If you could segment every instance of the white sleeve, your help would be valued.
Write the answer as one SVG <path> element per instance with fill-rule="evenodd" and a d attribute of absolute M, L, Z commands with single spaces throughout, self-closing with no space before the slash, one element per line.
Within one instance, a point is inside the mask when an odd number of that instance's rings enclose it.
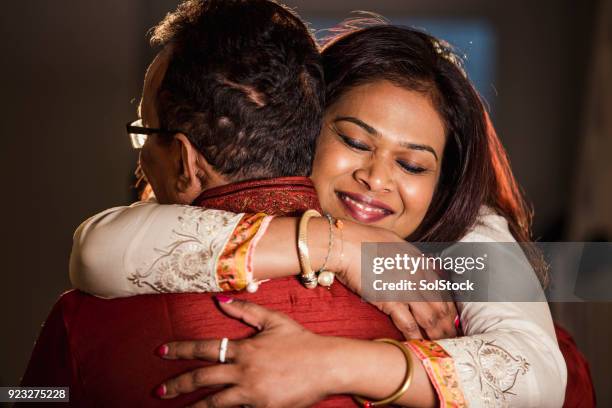
<path fill-rule="evenodd" d="M 563 406 L 567 376 L 565 361 L 558 345 L 548 303 L 543 302 L 475 302 L 457 303 L 465 337 L 436 341 L 451 355 L 468 407 L 559 407 Z M 466 242 L 515 242 L 505 219 L 489 211 L 481 213 L 479 225 L 460 241 Z M 524 265 L 526 258 L 515 260 Z"/>
<path fill-rule="evenodd" d="M 97 296 L 107 298 L 125 297 L 140 294 L 166 292 L 210 292 L 221 291 L 216 278 L 216 261 L 243 215 L 224 211 L 177 205 L 160 205 L 153 201 L 135 203 L 130 206 L 111 208 L 92 217 L 79 226 L 74 235 L 70 264 L 70 278 L 74 287 Z"/>

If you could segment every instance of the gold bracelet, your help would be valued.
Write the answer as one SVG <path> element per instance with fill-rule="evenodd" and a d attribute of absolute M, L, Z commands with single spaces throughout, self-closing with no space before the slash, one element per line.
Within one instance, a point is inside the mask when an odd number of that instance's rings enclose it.
<path fill-rule="evenodd" d="M 335 279 L 335 275 L 332 271 L 325 269 L 331 256 L 333 250 L 334 240 L 334 229 L 335 219 L 329 214 L 325 214 L 329 225 L 329 235 L 328 250 L 322 267 L 316 272 L 317 278 L 317 283 L 322 286 L 326 287 L 329 289 L 333 283 Z"/>
<path fill-rule="evenodd" d="M 300 279 L 303 285 L 310 289 L 315 288 L 318 284 L 316 275 L 311 266 L 307 238 L 307 233 L 308 221 L 313 217 L 321 217 L 321 214 L 317 210 L 310 209 L 303 214 L 300 220 L 298 230 L 298 237 L 297 242 L 299 259 L 302 272 L 301 271 Z"/>
<path fill-rule="evenodd" d="M 387 398 L 376 401 L 370 401 L 358 396 L 354 396 L 354 399 L 365 408 L 384 406 L 392 403 L 401 397 L 408 389 L 411 383 L 414 369 L 412 361 L 412 357 L 410 352 L 406 345 L 396 340 L 385 338 L 374 340 L 390 344 L 391 344 L 399 348 L 403 353 L 405 357 L 407 366 L 405 378 L 400 388 Z"/>

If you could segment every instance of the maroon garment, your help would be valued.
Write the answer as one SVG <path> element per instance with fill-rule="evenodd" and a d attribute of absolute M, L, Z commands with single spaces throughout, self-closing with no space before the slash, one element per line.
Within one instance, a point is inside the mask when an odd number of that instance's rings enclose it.
<path fill-rule="evenodd" d="M 306 177 L 285 177 L 281 178 L 255 180 L 229 184 L 206 190 L 194 200 L 193 205 L 202 207 L 220 209 L 237 213 L 243 213 L 264 212 L 271 215 L 297 216 L 311 208 L 321 211 L 316 191 L 311 180 Z"/>
<path fill-rule="evenodd" d="M 595 392 L 588 362 L 580 351 L 571 335 L 559 325 L 555 324 L 555 330 L 560 349 L 564 357 L 567 368 L 567 384 L 564 405 L 565 408 L 592 408 L 596 406 Z"/>
<path fill-rule="evenodd" d="M 206 389 L 168 401 L 162 401 L 153 395 L 154 388 L 165 380 L 204 364 L 200 361 L 167 361 L 155 356 L 154 351 L 159 345 L 169 341 L 228 337 L 241 338 L 254 333 L 251 328 L 222 314 L 215 304 L 211 294 L 169 294 L 147 295 L 111 300 L 104 300 L 76 291 L 70 291 L 61 296 L 55 305 L 40 334 L 22 382 L 22 386 L 70 386 L 71 406 L 103 407 L 110 406 L 138 407 L 142 406 L 179 407 L 197 401 L 210 391 Z M 384 337 L 403 338 L 387 316 L 337 282 L 329 289 L 320 287 L 310 290 L 303 287 L 294 276 L 264 283 L 256 294 L 241 293 L 236 296 L 285 313 L 315 333 L 365 339 Z M 309 179 L 301 177 L 286 178 L 233 184 L 209 190 L 196 200 L 197 205 L 240 212 L 263 212 L 279 215 L 304 211 L 309 208 L 318 208 L 316 193 Z M 345 407 L 356 406 L 349 396 L 336 396 L 316 405 L 320 407 Z"/>

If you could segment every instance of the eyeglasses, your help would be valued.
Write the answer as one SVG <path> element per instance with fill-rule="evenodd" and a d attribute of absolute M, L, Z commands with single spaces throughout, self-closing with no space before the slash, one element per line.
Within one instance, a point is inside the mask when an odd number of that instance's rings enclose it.
<path fill-rule="evenodd" d="M 168 135 L 182 132 L 179 130 L 173 130 L 157 128 L 151 128 L 143 127 L 142 119 L 138 119 L 138 120 L 126 123 L 126 129 L 132 145 L 133 149 L 141 149 L 144 145 L 146 141 L 148 136 L 152 134 L 164 134 Z"/>

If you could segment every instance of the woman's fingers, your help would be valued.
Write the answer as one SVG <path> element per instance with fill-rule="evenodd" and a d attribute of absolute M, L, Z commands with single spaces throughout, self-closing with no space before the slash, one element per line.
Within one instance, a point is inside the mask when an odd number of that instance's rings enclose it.
<path fill-rule="evenodd" d="M 418 292 L 420 299 L 416 301 L 410 302 L 410 308 L 414 317 L 421 328 L 426 332 L 428 337 L 433 340 L 444 338 L 456 337 L 457 333 L 454 321 L 456 314 L 456 310 L 452 295 L 450 292 L 438 290 L 422 290 Z M 420 269 L 419 272 L 420 277 L 432 283 L 440 279 L 441 275 L 437 271 L 428 269 Z"/>
<path fill-rule="evenodd" d="M 410 302 L 410 309 L 418 325 L 426 332 L 428 337 L 433 340 L 444 338 L 456 337 L 457 334 L 454 322 L 456 310 L 453 302 L 429 302 L 423 301 L 421 302 Z"/>
<path fill-rule="evenodd" d="M 416 321 L 408 306 L 405 304 L 397 302 L 379 302 L 374 303 L 381 311 L 390 316 L 397 329 L 400 330 L 406 339 L 422 339 L 423 337 Z"/>
<path fill-rule="evenodd" d="M 224 312 L 231 317 L 241 320 L 249 325 L 253 326 L 259 330 L 270 329 L 282 323 L 294 322 L 282 314 L 271 310 L 251 302 L 238 300 L 223 295 L 217 297 L 219 305 Z"/>
<path fill-rule="evenodd" d="M 445 302 L 448 307 L 446 314 L 444 318 L 449 322 L 452 323 L 452 330 L 448 330 L 447 337 L 457 337 L 460 333 L 459 328 L 457 323 L 459 318 L 458 313 L 455 302 Z"/>
<path fill-rule="evenodd" d="M 181 394 L 189 393 L 204 387 L 233 384 L 237 381 L 237 371 L 235 367 L 231 365 L 215 365 L 196 369 L 190 372 L 185 373 L 167 381 L 158 387 L 157 394 L 162 398 L 166 399 L 173 398 Z"/>
<path fill-rule="evenodd" d="M 168 359 L 198 359 L 216 362 L 219 360 L 220 350 L 222 340 L 216 339 L 212 340 L 204 340 L 186 341 L 170 342 L 160 347 L 160 350 L 164 350 L 166 353 L 160 352 L 161 357 Z M 230 340 L 227 345 L 226 353 L 225 355 L 227 360 L 231 361 L 235 357 L 236 341 L 232 341 Z"/>
<path fill-rule="evenodd" d="M 271 311 L 249 302 L 220 298 L 219 303 L 223 311 L 232 317 L 240 319 L 257 327 L 261 327 L 263 331 L 249 338 L 229 341 L 227 349 L 228 364 L 203 367 L 176 377 L 161 385 L 156 391 L 158 395 L 164 398 L 171 398 L 184 393 L 189 393 L 201 387 L 225 385 L 230 387 L 208 397 L 193 406 L 199 407 L 232 407 L 244 405 L 286 407 L 309 406 L 328 394 L 330 380 L 335 378 L 329 374 L 330 367 L 336 367 L 335 361 L 331 363 L 325 359 L 319 363 L 317 358 L 321 356 L 321 352 L 335 346 L 337 339 L 324 337 L 313 334 L 288 317 L 279 312 Z M 158 353 L 170 359 L 190 359 L 197 358 L 212 361 L 218 361 L 223 342 L 217 340 L 171 342 L 159 348 Z M 303 360 L 305 365 L 303 370 L 295 370 L 295 364 Z M 305 401 L 300 405 L 296 405 L 295 401 Z M 304 378 L 304 372 L 312 373 Z"/>
<path fill-rule="evenodd" d="M 374 303 L 379 309 L 391 317 L 394 324 L 402 333 L 406 339 L 422 339 L 423 335 L 421 329 L 426 333 L 429 338 L 433 340 L 438 339 L 456 337 L 457 334 L 455 322 L 456 310 L 453 302 L 437 302 L 415 301 L 408 304 L 396 302 L 378 302 Z"/>

